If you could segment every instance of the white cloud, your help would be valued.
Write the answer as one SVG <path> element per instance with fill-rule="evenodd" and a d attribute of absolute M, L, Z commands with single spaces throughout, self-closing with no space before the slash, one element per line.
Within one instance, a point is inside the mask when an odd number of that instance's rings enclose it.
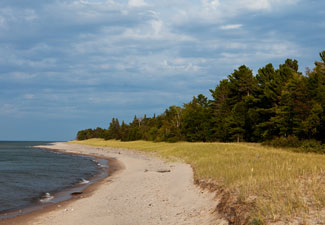
<path fill-rule="evenodd" d="M 212 0 L 201 0 L 199 5 L 194 6 L 192 2 L 182 2 L 184 7 L 179 7 L 176 13 L 169 15 L 171 19 L 177 23 L 180 26 L 187 23 L 189 24 L 193 23 L 214 24 L 222 24 L 227 23 L 227 21 L 231 19 L 238 18 L 243 15 L 251 13 L 252 11 L 259 13 L 263 12 L 272 13 L 279 11 L 293 5 L 297 4 L 300 0 L 234 0 L 230 1 Z"/>
<path fill-rule="evenodd" d="M 1 27 L 7 26 L 8 29 L 9 27 L 9 25 L 15 23 L 32 22 L 39 18 L 37 14 L 36 14 L 35 10 L 31 9 L 15 9 L 8 7 L 6 8 L 4 8 L 0 9 L 0 27 L 3 26 Z"/>
<path fill-rule="evenodd" d="M 200 69 L 199 65 L 195 62 L 196 60 L 187 59 L 181 58 L 174 58 L 176 59 L 168 60 L 163 60 L 161 63 L 161 67 L 162 69 L 172 71 L 177 73 L 192 72 L 198 72 Z"/>
<path fill-rule="evenodd" d="M 163 26 L 164 25 L 162 20 L 153 20 L 149 22 L 151 25 L 153 29 L 155 34 L 157 34 L 161 33 Z"/>
<path fill-rule="evenodd" d="M 240 8 L 246 8 L 246 9 L 255 11 L 262 10 L 271 10 L 279 8 L 298 3 L 301 0 L 237 0 L 239 5 L 237 6 Z"/>
<path fill-rule="evenodd" d="M 6 26 L 6 21 L 4 17 L 0 16 L 0 28 L 5 28 Z"/>
<path fill-rule="evenodd" d="M 92 126 L 107 126 L 106 121 L 115 116 L 127 120 L 132 120 L 134 114 L 160 113 L 168 106 L 174 104 L 180 105 L 190 100 L 192 95 L 202 93 L 209 96 L 209 88 L 214 88 L 217 83 L 239 65 L 245 64 L 256 71 L 267 63 L 272 63 L 275 67 L 287 58 L 297 57 L 300 65 L 312 67 L 322 43 L 324 36 L 319 28 L 324 28 L 324 23 L 319 21 L 324 14 L 325 2 L 317 0 L 309 1 L 297 0 L 193 0 L 164 1 L 158 0 L 35 0 L 28 3 L 15 0 L 2 0 L 0 11 L 0 69 L 0 111 L 3 121 L 10 117 L 20 118 L 33 124 L 39 124 L 40 117 L 44 120 L 43 127 L 49 127 L 49 121 L 53 118 L 55 128 L 61 133 L 63 127 L 69 125 L 74 131 Z M 47 133 L 50 138 L 55 138 L 53 128 Z M 69 118 L 69 123 L 59 122 L 62 118 Z M 31 133 L 40 134 L 36 127 Z M 21 129 L 23 125 L 17 125 L 17 132 Z M 302 12 L 311 16 L 301 17 Z"/>
<path fill-rule="evenodd" d="M 17 80 L 25 80 L 32 79 L 36 77 L 36 74 L 31 74 L 23 72 L 14 72 L 10 74 L 9 73 L 9 77 L 11 77 Z"/>
<path fill-rule="evenodd" d="M 240 42 L 241 41 L 235 41 L 232 40 L 228 41 L 222 41 L 222 46 L 219 46 L 226 49 L 230 49 L 245 50 L 249 49 L 249 44 L 244 41 Z"/>
<path fill-rule="evenodd" d="M 234 6 L 234 7 L 236 10 L 237 11 L 242 9 L 246 9 L 254 11 L 265 10 L 271 10 L 273 9 L 287 6 L 288 5 L 295 4 L 300 0 L 237 0 L 226 3 L 228 8 L 229 7 Z"/>
<path fill-rule="evenodd" d="M 285 59 L 285 58 L 294 56 L 295 57 L 299 57 L 301 53 L 300 54 L 300 50 L 298 50 L 299 47 L 294 43 L 283 40 L 267 40 L 264 42 L 258 43 L 256 47 L 259 51 L 256 51 L 256 57 L 267 58 L 271 59 L 274 58 L 280 58 Z"/>
<path fill-rule="evenodd" d="M 35 10 L 30 9 L 26 9 L 25 11 L 24 9 L 24 15 L 23 15 L 25 20 L 29 22 L 33 21 L 37 19 L 38 19 L 38 15 L 36 14 Z"/>
<path fill-rule="evenodd" d="M 1 106 L 0 107 L 0 115 L 8 115 L 6 114 L 10 115 L 14 114 L 18 112 L 18 110 L 16 106 L 12 104 L 5 104 Z"/>
<path fill-rule="evenodd" d="M 241 24 L 228 24 L 230 25 L 226 25 L 220 26 L 221 31 L 222 30 L 232 30 L 241 28 L 243 25 Z"/>
<path fill-rule="evenodd" d="M 34 98 L 35 96 L 32 94 L 24 94 L 23 98 L 24 96 L 24 99 L 30 100 Z"/>
<path fill-rule="evenodd" d="M 243 40 L 243 49 L 238 48 L 239 52 L 228 51 L 225 49 L 220 49 L 221 51 L 220 56 L 217 60 L 217 64 L 227 64 L 232 66 L 235 68 L 240 65 L 245 64 L 252 66 L 257 66 L 257 62 L 261 60 L 266 60 L 267 62 L 271 61 L 275 59 L 280 59 L 284 60 L 286 58 L 299 57 L 299 47 L 294 43 L 288 41 L 277 39 L 268 39 L 260 41 L 252 38 L 250 41 L 246 40 Z M 225 41 L 225 46 L 232 45 L 231 42 L 227 44 L 227 41 Z M 235 46 L 239 44 L 240 43 L 236 43 Z M 245 42 L 251 42 L 249 44 Z"/>
<path fill-rule="evenodd" d="M 54 3 L 48 4 L 44 8 L 43 12 L 43 16 L 44 16 L 55 25 L 59 22 L 59 25 L 66 25 L 70 24 L 74 25 L 79 24 L 85 25 L 86 24 L 108 21 L 110 19 L 119 17 L 125 9 L 125 5 L 115 2 L 111 0 L 97 0 L 93 1 L 78 0 L 74 1 L 55 1 Z M 61 24 L 63 22 L 66 24 Z"/>
<path fill-rule="evenodd" d="M 208 10 L 215 9 L 221 5 L 219 4 L 221 4 L 219 0 L 202 0 L 203 7 Z"/>
<path fill-rule="evenodd" d="M 245 3 L 245 5 L 248 9 L 253 10 L 261 10 L 270 9 L 272 6 L 272 0 L 248 0 L 244 1 Z M 283 2 L 285 2 L 284 0 Z"/>
<path fill-rule="evenodd" d="M 168 26 L 166 26 L 163 20 L 159 19 L 154 19 L 156 20 L 151 20 L 146 23 L 148 24 L 145 24 L 139 27 L 131 28 L 126 29 L 122 36 L 124 38 L 128 39 L 128 38 L 140 40 L 146 40 L 144 39 L 153 40 L 169 40 L 174 42 L 187 41 L 193 41 L 193 38 L 189 36 L 182 34 L 175 33 L 170 31 Z"/>
<path fill-rule="evenodd" d="M 129 0 L 128 2 L 128 6 L 131 7 L 141 7 L 149 5 L 143 0 Z"/>

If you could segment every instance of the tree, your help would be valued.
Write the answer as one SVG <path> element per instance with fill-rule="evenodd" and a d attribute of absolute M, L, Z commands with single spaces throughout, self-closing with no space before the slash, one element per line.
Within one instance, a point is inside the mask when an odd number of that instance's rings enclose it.
<path fill-rule="evenodd" d="M 120 126 L 118 119 L 112 118 L 112 122 L 111 120 L 108 130 L 108 134 L 106 138 L 104 139 L 114 139 L 118 140 L 121 139 Z"/>
<path fill-rule="evenodd" d="M 319 125 L 317 125 L 318 128 L 313 131 L 318 131 L 312 135 L 319 140 L 323 142 L 325 142 L 324 138 L 325 128 L 325 51 L 320 52 L 320 57 L 322 61 L 316 61 L 315 63 L 315 67 L 312 72 L 308 72 L 308 88 L 310 99 L 312 99 L 312 103 L 313 107 L 312 113 L 314 118 L 313 120 L 315 123 L 315 119 L 319 121 Z M 321 111 L 319 107 L 319 106 L 321 106 Z M 317 124 L 312 125 L 315 127 L 316 125 Z M 315 118 L 317 117 L 318 119 Z"/>
<path fill-rule="evenodd" d="M 231 108 L 231 112 L 230 116 L 227 121 L 228 121 L 229 132 L 231 136 L 231 140 L 235 140 L 240 141 L 240 140 L 251 141 L 255 140 L 254 134 L 254 130 L 256 122 L 256 118 L 251 117 L 256 115 L 256 106 L 258 99 L 256 98 L 258 89 L 258 83 L 251 70 L 247 66 L 241 66 L 230 75 L 228 76 L 229 80 L 229 104 Z"/>
<path fill-rule="evenodd" d="M 229 81 L 229 97 L 231 101 L 231 104 L 234 105 L 238 102 L 242 101 L 244 97 L 252 95 L 256 89 L 257 82 L 252 72 L 249 68 L 244 65 L 242 65 L 230 75 L 228 77 Z"/>
<path fill-rule="evenodd" d="M 210 90 L 213 99 L 209 101 L 209 107 L 211 115 L 210 123 L 211 140 L 226 141 L 230 140 L 229 139 L 229 131 L 226 126 L 226 122 L 225 118 L 229 116 L 231 111 L 231 107 L 229 103 L 229 92 L 230 92 L 228 79 L 225 79 L 220 81 L 220 83 L 216 86 L 215 90 Z"/>
<path fill-rule="evenodd" d="M 208 141 L 210 138 L 210 132 L 209 134 L 210 126 L 210 121 L 208 105 L 208 99 L 203 95 L 201 94 L 196 97 L 193 97 L 192 101 L 184 105 L 183 116 L 182 132 L 185 137 L 187 141 Z"/>
<path fill-rule="evenodd" d="M 294 98 L 295 94 L 291 94 L 293 90 L 297 91 L 298 96 L 302 83 L 298 80 L 302 78 L 301 74 L 297 72 L 298 68 L 298 64 L 297 60 L 286 59 L 285 64 L 280 65 L 278 70 L 274 70 L 273 65 L 269 64 L 258 70 L 258 74 L 256 76 L 258 83 L 258 102 L 257 113 L 259 114 L 255 132 L 261 134 L 260 140 L 268 140 L 280 135 L 287 136 L 293 133 L 294 126 L 295 121 L 293 115 L 294 110 L 293 107 Z M 290 91 L 286 90 L 290 88 Z"/>
<path fill-rule="evenodd" d="M 210 90 L 212 99 L 210 100 L 202 94 L 195 96 L 192 100 L 181 107 L 173 105 L 169 107 L 161 114 L 151 118 L 146 116 L 140 117 L 135 116 L 132 122 L 127 124 L 123 121 L 121 126 L 117 118 L 113 118 L 107 130 L 101 128 L 82 130 L 78 132 L 77 139 L 82 140 L 97 137 L 108 139 L 119 139 L 123 141 L 141 140 L 162 141 L 167 141 L 171 142 L 183 140 L 192 141 L 244 141 L 259 142 L 281 137 L 295 136 L 292 140 L 311 138 L 324 143 L 325 125 L 325 50 L 319 54 L 321 61 L 316 61 L 313 70 L 307 70 L 306 76 L 299 72 L 298 60 L 286 59 L 284 64 L 279 65 L 278 69 L 274 68 L 272 64 L 268 64 L 258 70 L 255 77 L 251 69 L 243 65 L 230 74 L 227 79 L 221 80 L 214 90 Z"/>

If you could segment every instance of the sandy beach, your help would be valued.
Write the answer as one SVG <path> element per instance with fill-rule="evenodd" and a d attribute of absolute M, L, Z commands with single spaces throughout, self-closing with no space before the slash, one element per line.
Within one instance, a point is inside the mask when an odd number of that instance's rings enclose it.
<path fill-rule="evenodd" d="M 156 225 L 160 224 L 164 225 L 179 224 L 193 225 L 204 224 L 227 224 L 227 222 L 219 218 L 215 211 L 216 206 L 218 202 L 215 198 L 215 194 L 201 189 L 193 184 L 193 172 L 190 166 L 182 163 L 166 163 L 160 159 L 140 153 L 128 150 L 87 146 L 81 145 L 62 143 L 55 143 L 52 145 L 43 147 L 46 148 L 74 154 L 84 154 L 99 157 L 116 159 L 114 168 L 119 169 L 110 176 L 91 187 L 92 191 L 76 200 L 72 200 L 54 205 L 44 210 L 12 219 L 0 222 L 0 224 L 33 225 L 104 225 L 149 224 Z"/>

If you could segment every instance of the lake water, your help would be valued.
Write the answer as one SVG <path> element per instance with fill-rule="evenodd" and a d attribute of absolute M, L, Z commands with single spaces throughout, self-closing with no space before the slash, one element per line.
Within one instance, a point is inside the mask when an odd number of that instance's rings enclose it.
<path fill-rule="evenodd" d="M 89 157 L 65 154 L 53 152 L 41 149 L 33 148 L 33 146 L 47 144 L 44 142 L 8 142 L 0 141 L 0 214 L 4 214 L 7 212 L 24 208 L 34 205 L 40 205 L 54 201 L 57 194 L 69 188 L 78 186 L 89 185 L 89 180 L 95 176 L 103 172 L 104 162 L 99 162 L 99 159 Z"/>

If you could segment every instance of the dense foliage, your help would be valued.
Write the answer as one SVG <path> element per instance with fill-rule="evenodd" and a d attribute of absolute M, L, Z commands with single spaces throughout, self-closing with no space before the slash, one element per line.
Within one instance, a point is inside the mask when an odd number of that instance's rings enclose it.
<path fill-rule="evenodd" d="M 260 69 L 254 77 L 252 70 L 244 65 L 235 70 L 227 79 L 221 80 L 214 90 L 210 90 L 211 94 L 211 100 L 200 94 L 181 107 L 172 105 L 161 114 L 152 118 L 135 116 L 132 122 L 128 124 L 119 121 L 113 117 L 108 129 L 97 128 L 79 131 L 77 135 L 77 140 L 82 140 L 96 137 L 126 141 L 138 140 L 163 141 L 173 142 L 178 141 L 188 141 L 192 142 L 201 141 L 220 141 L 227 142 L 232 141 L 263 142 L 275 139 L 275 143 L 279 143 L 285 139 L 294 140 L 316 140 L 312 143 L 324 143 L 325 125 L 325 50 L 320 55 L 321 61 L 315 62 L 314 70 L 307 70 L 305 75 L 299 72 L 297 60 L 288 59 L 276 69 L 270 64 Z"/>

